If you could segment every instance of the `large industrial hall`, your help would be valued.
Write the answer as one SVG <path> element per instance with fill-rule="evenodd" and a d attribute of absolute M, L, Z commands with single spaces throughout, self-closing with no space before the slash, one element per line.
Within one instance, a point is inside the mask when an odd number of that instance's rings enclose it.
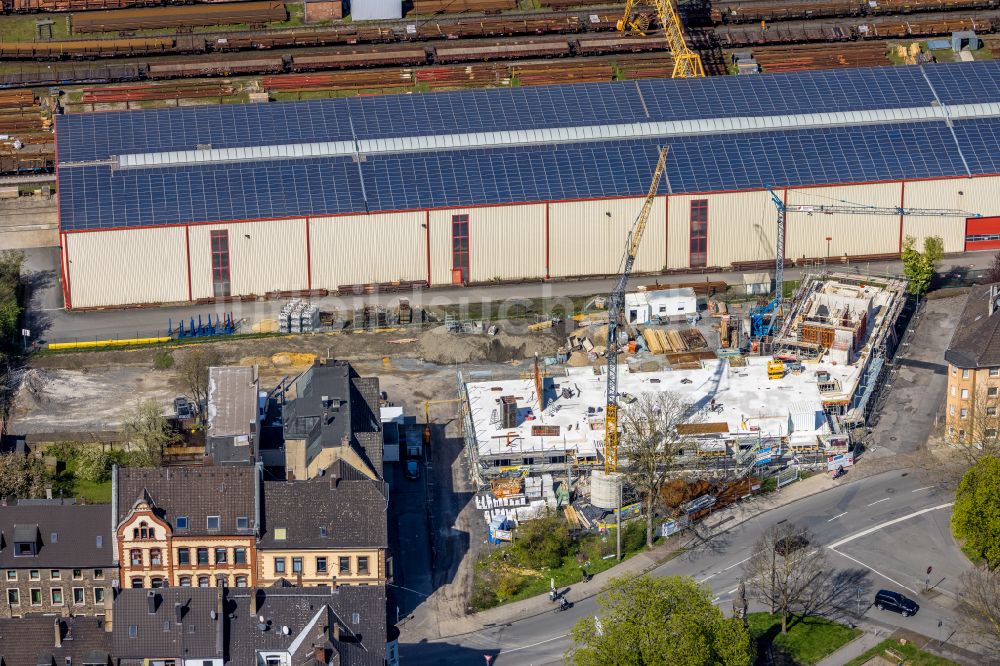
<path fill-rule="evenodd" d="M 622 243 L 640 208 L 661 146 L 669 146 L 666 170 L 636 264 L 636 273 L 718 269 L 774 258 L 776 215 L 769 187 L 790 208 L 845 204 L 882 208 L 944 208 L 968 214 L 949 216 L 802 213 L 788 216 L 786 256 L 790 260 L 898 256 L 905 237 L 942 236 L 946 253 L 1000 247 L 1000 62 L 963 63 L 679 80 L 665 79 L 275 103 L 64 115 L 56 123 L 59 214 L 65 305 L 80 309 L 342 290 L 355 285 L 414 283 L 432 286 L 609 275 L 618 272 Z"/>

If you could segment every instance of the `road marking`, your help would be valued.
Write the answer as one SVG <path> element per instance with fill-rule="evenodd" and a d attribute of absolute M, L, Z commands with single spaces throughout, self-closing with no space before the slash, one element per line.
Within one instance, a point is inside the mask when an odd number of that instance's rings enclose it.
<path fill-rule="evenodd" d="M 936 487 L 932 485 L 928 486 L 912 490 L 911 489 L 911 493 L 915 493 L 924 490 L 930 489 Z"/>
<path fill-rule="evenodd" d="M 827 522 L 831 522 L 847 514 L 846 510 L 845 512 L 839 514 L 829 519 Z"/>
<path fill-rule="evenodd" d="M 837 554 L 842 556 L 870 570 L 879 576 L 884 578 L 892 583 L 909 591 L 915 595 L 919 594 L 916 591 L 884 574 L 872 567 L 851 556 L 836 550 L 832 547 L 829 548 Z"/>
<path fill-rule="evenodd" d="M 882 502 L 890 500 L 892 498 L 887 497 L 880 500 L 878 500 L 867 505 L 869 507 Z"/>
<path fill-rule="evenodd" d="M 516 652 L 524 649 L 528 649 L 534 647 L 547 643 L 565 638 L 569 635 L 567 634 L 562 635 L 540 641 L 532 644 L 506 650 L 500 651 L 497 656 L 501 655 Z"/>
<path fill-rule="evenodd" d="M 929 512 L 946 508 L 953 506 L 954 502 L 950 502 L 943 504 L 926 508 L 863 530 L 853 535 L 844 538 L 832 544 L 828 545 L 828 548 L 835 549 L 849 542 L 868 535 L 884 528 L 907 520 Z"/>
<path fill-rule="evenodd" d="M 739 588 L 737 587 L 727 592 L 726 594 L 732 594 L 738 591 Z"/>
<path fill-rule="evenodd" d="M 738 562 L 723 569 L 715 572 L 707 576 L 698 582 L 703 583 L 717 575 L 718 575 L 738 566 L 749 560 L 754 555 L 751 555 Z"/>

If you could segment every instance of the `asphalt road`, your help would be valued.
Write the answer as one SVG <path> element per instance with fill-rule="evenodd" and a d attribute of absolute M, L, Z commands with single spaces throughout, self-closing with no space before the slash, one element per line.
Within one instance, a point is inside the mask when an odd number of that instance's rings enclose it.
<path fill-rule="evenodd" d="M 749 558 L 757 538 L 771 525 L 787 520 L 809 528 L 814 535 L 813 548 L 824 553 L 831 571 L 854 575 L 850 587 L 843 591 L 842 605 L 856 610 L 857 586 L 862 588 L 861 609 L 866 618 L 883 624 L 904 627 L 932 638 L 947 638 L 960 623 L 955 609 L 959 574 L 970 565 L 951 540 L 948 526 L 952 493 L 927 484 L 926 478 L 913 472 L 893 471 L 851 482 L 771 511 L 740 525 L 713 540 L 713 546 L 675 558 L 655 570 L 652 575 L 685 575 L 709 586 L 720 609 L 730 614 L 733 597 L 742 573 L 742 563 Z M 579 618 L 597 612 L 596 598 L 577 600 L 573 608 L 561 613 L 549 611 L 508 624 L 436 642 L 401 646 L 401 660 L 407 664 L 483 664 L 485 655 L 492 656 L 492 664 L 558 664 L 570 644 L 566 633 Z M 916 600 L 922 607 L 916 616 L 906 618 L 870 607 L 875 591 L 882 588 L 897 590 Z M 926 567 L 933 566 L 930 592 L 924 592 Z M 765 610 L 752 600 L 750 610 Z M 572 589 L 566 595 L 573 602 Z"/>
<path fill-rule="evenodd" d="M 58 271 L 59 256 L 57 247 L 26 250 L 29 269 L 45 276 L 39 287 L 41 293 L 33 306 L 37 319 L 34 335 L 37 341 L 52 342 L 166 335 L 169 323 L 176 327 L 179 321 L 228 314 L 250 323 L 277 316 L 285 300 L 194 306 L 190 305 L 79 312 L 64 310 Z M 490 303 L 501 315 L 515 299 L 549 299 L 555 304 L 561 298 L 607 293 L 614 288 L 614 279 L 588 279 L 513 284 L 439 288 L 402 293 L 387 293 L 314 299 L 323 310 L 353 310 L 368 304 L 391 306 L 402 296 L 408 297 L 415 308 L 462 304 L 475 305 Z M 657 279 L 662 283 L 687 283 L 708 280 L 719 280 L 742 285 L 743 273 L 727 272 L 701 274 L 661 276 L 639 276 L 632 279 L 632 285 L 651 284 Z M 989 266 L 993 252 L 979 252 L 948 258 L 941 263 L 941 272 L 965 271 Z M 838 265 L 838 270 L 896 273 L 901 271 L 900 261 Z M 804 272 L 814 272 L 820 268 L 788 268 L 785 272 L 785 280 L 795 280 Z"/>

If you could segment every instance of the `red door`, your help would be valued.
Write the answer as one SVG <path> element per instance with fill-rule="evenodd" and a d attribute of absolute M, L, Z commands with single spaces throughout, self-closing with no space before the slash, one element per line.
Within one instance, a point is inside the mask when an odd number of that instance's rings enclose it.
<path fill-rule="evenodd" d="M 979 250 L 1000 249 L 1000 217 L 984 217 L 980 218 L 968 218 L 966 224 L 965 251 Z"/>

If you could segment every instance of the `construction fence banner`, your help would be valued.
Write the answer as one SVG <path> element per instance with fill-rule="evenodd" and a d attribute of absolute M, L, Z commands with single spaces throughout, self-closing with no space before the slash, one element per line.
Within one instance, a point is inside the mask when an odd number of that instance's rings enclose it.
<path fill-rule="evenodd" d="M 689 520 L 687 516 L 682 516 L 678 518 L 665 521 L 660 527 L 660 537 L 668 537 L 680 531 L 689 525 Z"/>
<path fill-rule="evenodd" d="M 784 470 L 778 473 L 777 478 L 777 488 L 780 488 L 789 484 L 799 479 L 799 471 L 797 467 Z"/>
<path fill-rule="evenodd" d="M 499 530 L 494 530 L 492 535 L 496 540 L 501 541 L 507 541 L 509 542 L 513 540 L 513 535 L 512 531 L 508 530 L 501 530 L 497 529 Z"/>
<path fill-rule="evenodd" d="M 848 452 L 846 453 L 832 455 L 827 457 L 828 471 L 834 471 L 841 467 L 849 467 L 854 465 L 854 452 Z"/>

